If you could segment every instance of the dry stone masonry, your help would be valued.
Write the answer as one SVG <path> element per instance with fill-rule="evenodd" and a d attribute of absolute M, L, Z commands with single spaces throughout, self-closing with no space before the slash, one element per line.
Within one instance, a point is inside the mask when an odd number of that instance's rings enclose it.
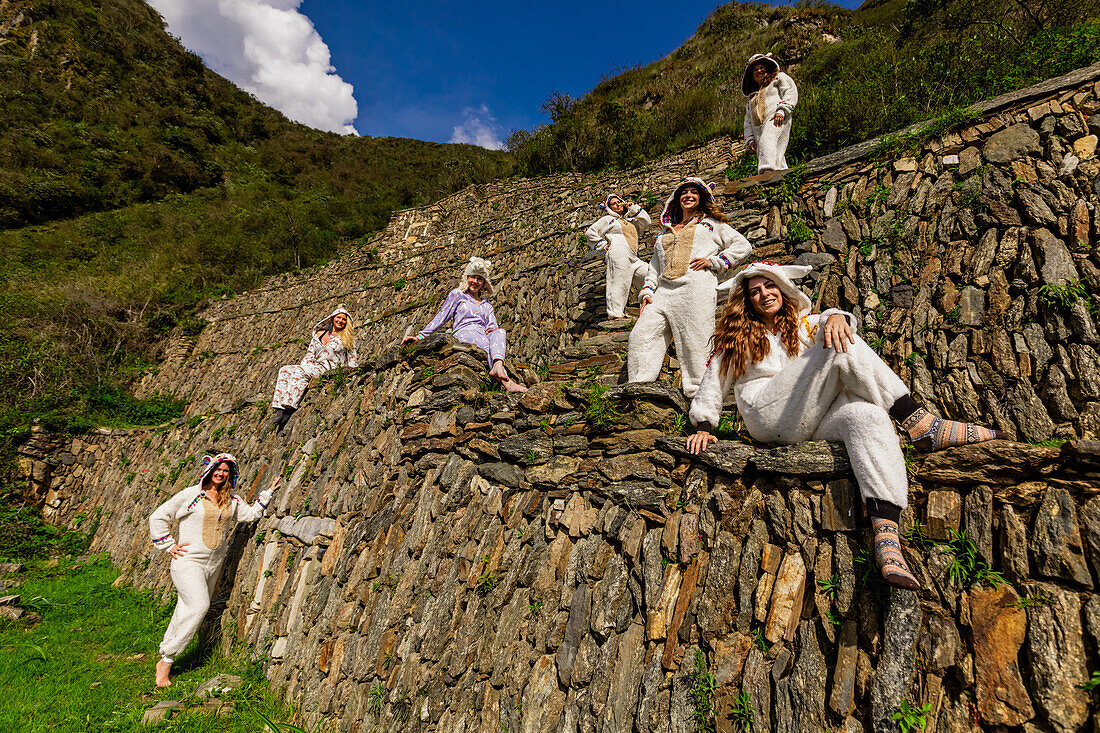
<path fill-rule="evenodd" d="M 166 557 L 151 550 L 145 519 L 157 504 L 194 480 L 198 457 L 217 447 L 242 459 L 241 493 L 252 495 L 279 474 L 285 479 L 270 516 L 236 534 L 211 622 L 225 647 L 243 647 L 261 661 L 274 687 L 301 706 L 310 724 L 323 719 L 340 730 L 535 731 L 692 731 L 708 720 L 720 731 L 894 731 L 906 710 L 929 731 L 1084 731 L 1100 724 L 1096 695 L 1084 686 L 1100 668 L 1100 346 L 1094 313 L 1100 282 L 1096 140 L 1100 67 L 990 102 L 969 124 L 928 140 L 913 135 L 882 158 L 863 149 L 815 162 L 766 188 L 730 184 L 722 200 L 763 258 L 816 265 L 815 300 L 855 311 L 870 341 L 925 401 L 946 415 L 985 420 L 1017 438 L 912 458 L 907 557 L 925 590 L 915 595 L 882 585 L 843 446 L 821 442 L 779 447 L 725 440 L 699 458 L 685 454 L 683 398 L 672 379 L 652 385 L 618 385 L 628 329 L 603 317 L 602 260 L 588 258 L 580 233 L 610 189 L 658 210 L 668 190 L 686 173 L 720 178 L 741 152 L 725 139 L 636 171 L 495 183 L 395 216 L 386 231 L 317 271 L 284 276 L 204 311 L 208 325 L 193 343 L 178 339 L 140 388 L 186 397 L 189 413 L 177 423 L 149 429 L 104 431 L 60 444 L 39 432 L 24 448 L 26 466 L 56 523 L 99 522 L 92 550 L 108 552 L 134 585 L 170 591 Z M 394 346 L 407 327 L 425 324 L 472 254 L 487 256 L 502 274 L 496 309 L 509 333 L 515 368 L 533 387 L 522 397 L 490 389 L 481 353 L 440 334 L 403 351 Z M 310 325 L 341 301 L 358 317 L 362 367 L 318 379 L 282 435 L 265 428 L 276 367 L 299 360 Z"/>

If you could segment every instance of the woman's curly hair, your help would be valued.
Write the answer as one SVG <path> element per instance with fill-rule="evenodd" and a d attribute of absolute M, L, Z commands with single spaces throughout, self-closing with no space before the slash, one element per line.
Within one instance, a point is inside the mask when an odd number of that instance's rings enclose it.
<path fill-rule="evenodd" d="M 729 297 L 726 306 L 718 320 L 711 341 L 713 352 L 725 351 L 720 371 L 723 378 L 732 372 L 735 380 L 743 375 L 748 365 L 757 363 L 769 353 L 770 346 L 765 325 L 749 300 L 747 282 L 743 280 Z M 776 314 L 775 321 L 781 342 L 791 356 L 797 356 L 802 349 L 798 336 L 799 319 L 796 305 L 792 299 L 784 297 L 780 311 Z"/>
<path fill-rule="evenodd" d="M 705 189 L 694 181 L 678 186 L 669 208 L 669 215 L 671 224 L 676 225 L 683 221 L 683 210 L 679 202 L 679 194 L 683 193 L 682 189 L 690 187 L 695 189 L 699 197 L 699 205 L 696 211 L 704 217 L 708 217 L 722 223 L 728 223 L 729 219 L 723 212 L 720 206 L 709 190 Z"/>

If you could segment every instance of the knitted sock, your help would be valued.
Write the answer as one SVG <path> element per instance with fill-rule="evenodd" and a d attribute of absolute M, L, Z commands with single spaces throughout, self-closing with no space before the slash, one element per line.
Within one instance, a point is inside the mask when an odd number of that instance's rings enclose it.
<path fill-rule="evenodd" d="M 926 453 L 940 450 L 947 447 L 979 443 L 991 440 L 1005 438 L 1004 434 L 999 431 L 974 424 L 940 418 L 933 415 L 921 407 L 901 424 L 907 432 L 914 446 L 919 452 Z"/>
<path fill-rule="evenodd" d="M 889 410 L 890 416 L 902 425 L 914 446 L 919 452 L 928 453 L 952 446 L 971 444 L 1005 438 L 1004 434 L 999 431 L 974 424 L 944 419 L 933 415 L 918 405 L 909 394 L 900 397 Z"/>
<path fill-rule="evenodd" d="M 898 523 L 882 517 L 872 517 L 872 526 L 874 534 L 875 558 L 887 583 L 895 587 L 915 591 L 920 590 L 920 584 L 910 571 L 901 552 Z"/>

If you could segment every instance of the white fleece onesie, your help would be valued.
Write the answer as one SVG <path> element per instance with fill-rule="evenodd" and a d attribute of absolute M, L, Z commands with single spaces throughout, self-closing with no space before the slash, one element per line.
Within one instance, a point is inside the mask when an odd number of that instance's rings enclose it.
<path fill-rule="evenodd" d="M 149 527 L 154 546 L 166 552 L 177 544 L 188 544 L 182 557 L 172 559 L 170 566 L 171 577 L 178 593 L 178 600 L 159 650 L 164 661 L 171 662 L 187 647 L 206 615 L 228 546 L 227 540 L 236 523 L 252 522 L 261 518 L 272 495 L 270 491 L 262 492 L 254 503 L 249 505 L 234 493 L 225 506 L 220 508 L 202 489 L 203 478 L 199 483 L 182 490 L 157 508 L 149 518 Z M 231 461 L 233 482 L 236 478 L 236 462 L 227 454 L 221 454 L 204 470 L 203 479 L 221 462 Z M 171 534 L 171 523 L 179 520 L 179 538 Z"/>
<path fill-rule="evenodd" d="M 746 366 L 745 373 L 734 382 L 730 373 L 720 377 L 724 351 L 712 355 L 688 414 L 693 425 L 713 426 L 719 422 L 724 396 L 733 388 L 739 412 L 750 435 L 756 440 L 788 444 L 811 440 L 843 440 L 864 499 L 875 498 L 903 509 L 907 506 L 908 480 L 901 446 L 888 410 L 901 397 L 910 392 L 903 382 L 858 335 L 845 354 L 824 346 L 823 326 L 829 315 L 842 314 L 854 325 L 852 315 L 832 308 L 820 314 L 809 314 L 809 299 L 804 294 L 798 333 L 802 353 L 791 357 L 777 334 L 769 334 L 769 352 L 761 361 Z M 766 274 L 754 263 L 744 272 L 752 274 Z M 786 287 L 774 279 L 787 296 Z"/>
<path fill-rule="evenodd" d="M 651 296 L 652 301 L 642 312 L 629 337 L 627 357 L 628 381 L 633 382 L 651 382 L 657 379 L 670 341 L 674 342 L 681 372 L 683 391 L 689 398 L 695 395 L 709 354 L 717 301 L 718 276 L 739 263 L 751 253 L 752 248 L 747 239 L 728 224 L 706 217 L 688 222 L 679 232 L 675 231 L 669 217 L 670 205 L 686 184 L 681 184 L 666 203 L 662 220 L 666 233 L 658 236 L 639 301 Z M 689 264 L 695 258 L 708 259 L 711 268 L 697 271 L 690 269 Z M 699 179 L 690 180 L 709 194 L 709 188 Z"/>
<path fill-rule="evenodd" d="M 747 145 L 755 142 L 758 161 L 758 172 L 774 170 L 786 170 L 788 166 L 785 155 L 788 144 L 792 125 L 793 111 L 798 101 L 798 92 L 794 80 L 784 72 L 778 72 L 774 80 L 761 90 L 756 91 L 753 95 L 763 95 L 763 114 L 758 124 L 754 112 L 754 98 L 750 97 L 746 104 L 744 127 L 745 140 Z M 783 122 L 777 127 L 771 119 L 778 110 L 784 114 Z"/>
<path fill-rule="evenodd" d="M 652 224 L 649 214 L 639 205 L 633 205 L 626 210 L 623 216 L 614 213 L 605 201 L 604 208 L 608 213 L 599 219 L 586 230 L 585 236 L 596 251 L 605 251 L 606 270 L 605 289 L 606 310 L 609 318 L 621 318 L 625 316 L 625 308 L 632 287 L 642 288 L 649 266 L 637 256 L 641 234 Z"/>

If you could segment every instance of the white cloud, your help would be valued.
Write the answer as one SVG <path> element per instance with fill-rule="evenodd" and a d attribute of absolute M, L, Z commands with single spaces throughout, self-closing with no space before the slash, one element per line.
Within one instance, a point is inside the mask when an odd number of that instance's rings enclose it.
<path fill-rule="evenodd" d="M 339 76 L 331 64 L 329 49 L 309 19 L 298 10 L 302 0 L 148 0 L 164 18 L 170 32 L 179 37 L 185 46 L 199 54 L 209 66 L 263 102 L 281 111 L 290 119 L 319 129 L 355 135 L 352 123 L 358 113 L 353 87 Z"/>
<path fill-rule="evenodd" d="M 450 141 L 452 143 L 467 143 L 494 150 L 501 150 L 505 147 L 502 138 L 502 130 L 486 105 L 482 104 L 477 108 L 466 108 L 463 113 L 464 117 L 463 123 L 454 127 Z"/>

